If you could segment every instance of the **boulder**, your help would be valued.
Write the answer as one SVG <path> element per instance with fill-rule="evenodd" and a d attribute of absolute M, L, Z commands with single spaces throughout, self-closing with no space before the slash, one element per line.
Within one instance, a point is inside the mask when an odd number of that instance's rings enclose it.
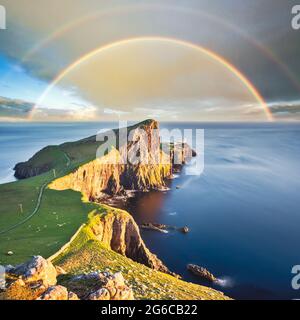
<path fill-rule="evenodd" d="M 181 231 L 183 233 L 189 233 L 189 228 L 186 226 L 183 227 L 178 230 Z"/>
<path fill-rule="evenodd" d="M 6 277 L 11 280 L 16 279 L 23 279 L 24 283 L 31 286 L 40 285 L 47 287 L 56 285 L 57 280 L 56 279 L 57 273 L 55 268 L 52 263 L 40 256 L 33 256 L 32 259 L 25 263 L 17 266 L 8 270 Z"/>
<path fill-rule="evenodd" d="M 85 275 L 80 275 L 75 277 L 68 282 L 68 286 L 69 290 L 74 291 L 81 299 L 88 300 L 134 300 L 133 292 L 132 289 L 127 286 L 123 277 L 121 273 L 112 274 L 108 272 L 95 272 Z"/>
<path fill-rule="evenodd" d="M 68 300 L 80 300 L 76 294 L 72 292 L 69 292 L 68 295 Z"/>
<path fill-rule="evenodd" d="M 110 293 L 107 288 L 102 288 L 96 291 L 97 292 L 92 293 L 88 296 L 88 300 L 110 300 L 111 298 Z"/>
<path fill-rule="evenodd" d="M 6 300 L 35 300 L 43 294 L 47 288 L 45 286 L 41 285 L 26 284 L 22 279 L 17 279 L 9 284 L 3 293 L 1 297 L 1 299 Z"/>
<path fill-rule="evenodd" d="M 67 290 L 65 287 L 58 285 L 57 286 L 53 286 L 48 288 L 37 300 L 69 300 L 69 295 Z"/>

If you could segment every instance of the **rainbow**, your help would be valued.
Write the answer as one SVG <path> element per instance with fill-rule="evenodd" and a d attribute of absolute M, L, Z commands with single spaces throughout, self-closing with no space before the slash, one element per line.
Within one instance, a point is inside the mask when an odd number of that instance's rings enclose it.
<path fill-rule="evenodd" d="M 45 98 L 54 87 L 68 74 L 73 70 L 78 67 L 89 59 L 100 53 L 110 49 L 116 47 L 128 44 L 133 42 L 144 41 L 168 42 L 173 43 L 191 48 L 197 50 L 203 54 L 207 55 L 212 59 L 218 62 L 230 71 L 246 87 L 256 100 L 262 107 L 269 121 L 273 121 L 273 116 L 271 111 L 267 105 L 263 98 L 259 92 L 255 87 L 236 67 L 219 55 L 214 52 L 203 47 L 189 42 L 172 38 L 163 37 L 155 36 L 148 36 L 144 37 L 139 37 L 120 40 L 112 43 L 107 44 L 96 49 L 84 55 L 70 65 L 59 73 L 49 85 L 39 98 L 33 109 L 31 111 L 29 115 L 30 120 L 34 114 L 35 109 L 42 103 Z"/>
<path fill-rule="evenodd" d="M 22 60 L 23 63 L 30 60 L 36 53 L 44 48 L 57 39 L 58 39 L 75 28 L 79 28 L 83 24 L 99 18 L 101 17 L 119 14 L 127 14 L 131 12 L 136 12 L 146 10 L 153 10 L 183 13 L 207 19 L 217 24 L 219 24 L 226 29 L 235 33 L 248 41 L 265 55 L 269 59 L 275 63 L 287 77 L 295 88 L 300 92 L 300 86 L 299 81 L 295 75 L 286 64 L 282 62 L 276 54 L 267 47 L 249 35 L 240 28 L 230 22 L 203 11 L 191 9 L 179 6 L 172 5 L 172 6 L 160 4 L 133 4 L 135 5 L 119 6 L 103 10 L 96 11 L 92 13 L 69 22 L 63 25 L 52 33 L 47 37 L 39 42 L 30 50 L 26 53 Z"/>

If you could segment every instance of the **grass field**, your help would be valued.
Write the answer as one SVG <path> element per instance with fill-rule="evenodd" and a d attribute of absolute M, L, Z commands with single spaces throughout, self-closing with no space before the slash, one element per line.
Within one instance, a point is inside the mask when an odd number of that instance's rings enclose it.
<path fill-rule="evenodd" d="M 30 161 L 31 165 L 40 165 L 51 158 L 53 166 L 50 171 L 35 177 L 6 184 L 0 185 L 0 264 L 14 264 L 23 262 L 32 255 L 39 254 L 46 257 L 51 255 L 59 249 L 62 245 L 68 241 L 78 228 L 87 218 L 87 214 L 90 210 L 93 204 L 85 203 L 81 202 L 81 194 L 73 191 L 65 191 L 61 192 L 53 190 L 47 188 L 42 192 L 40 204 L 35 214 L 30 218 L 38 203 L 39 194 L 43 185 L 47 186 L 53 179 L 66 174 L 79 166 L 83 160 L 83 157 L 78 158 L 71 161 L 68 155 L 54 147 L 43 149 L 38 156 L 33 157 Z M 13 255 L 9 256 L 7 251 L 12 251 Z M 57 155 L 58 157 L 55 161 L 53 160 Z M 11 228 L 13 228 L 9 231 L 5 231 Z"/>
<path fill-rule="evenodd" d="M 42 255 L 46 257 L 51 255 L 59 249 L 62 245 L 68 241 L 78 228 L 87 218 L 87 214 L 93 206 L 93 204 L 83 203 L 79 193 L 72 191 L 65 191 L 61 192 L 48 189 L 46 187 L 51 181 L 60 176 L 64 176 L 81 165 L 95 158 L 97 148 L 99 144 L 94 138 L 89 138 L 78 141 L 63 144 L 60 146 L 49 146 L 41 150 L 25 163 L 29 168 L 45 167 L 49 170 L 43 174 L 30 178 L 6 184 L 0 185 L 0 264 L 14 264 L 23 262 L 30 256 L 36 254 Z M 41 191 L 43 191 L 41 197 L 40 205 L 38 205 L 38 199 Z M 9 256 L 7 251 L 12 251 L 13 255 Z M 41 188 L 45 185 L 44 192 Z M 35 214 L 36 207 L 38 207 Z"/>
<path fill-rule="evenodd" d="M 14 264 L 26 261 L 30 256 L 38 254 L 47 257 L 53 254 L 71 238 L 81 224 L 86 221 L 88 212 L 94 207 L 94 204 L 81 202 L 81 194 L 73 191 L 57 191 L 46 189 L 44 193 L 39 211 L 30 220 L 10 231 L 0 235 L 0 264 Z M 9 213 L 4 216 L 2 205 L 1 207 L 0 224 L 2 229 L 5 223 L 7 226 L 20 220 L 20 213 L 16 210 L 7 209 Z M 32 208 L 32 204 L 31 199 L 37 199 L 36 188 L 25 190 L 21 188 L 20 192 L 28 202 L 27 209 Z M 15 253 L 11 256 L 7 255 L 8 250 Z M 6 215 L 11 217 L 7 219 Z"/>

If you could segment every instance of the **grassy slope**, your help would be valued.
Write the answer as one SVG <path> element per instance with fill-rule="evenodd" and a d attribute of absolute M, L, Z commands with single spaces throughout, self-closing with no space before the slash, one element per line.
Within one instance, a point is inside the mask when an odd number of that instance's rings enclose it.
<path fill-rule="evenodd" d="M 96 206 L 90 203 L 82 203 L 80 193 L 72 191 L 62 191 L 62 192 L 46 189 L 38 213 L 22 225 L 4 234 L 0 235 L 0 264 L 14 264 L 24 262 L 31 256 L 37 254 L 47 257 L 54 253 L 64 244 L 68 241 L 82 223 L 86 221 L 88 212 Z M 2 221 L 6 221 L 2 214 L 0 216 L 0 224 L 2 229 Z M 9 250 L 15 252 L 11 257 L 6 254 Z M 12 217 L 9 221 L 18 220 L 17 217 Z M 28 189 L 28 195 L 32 195 Z M 11 210 L 12 214 L 15 211 Z"/>
<path fill-rule="evenodd" d="M 98 221 L 99 215 L 108 214 L 119 214 L 123 215 L 128 213 L 120 210 L 111 208 L 107 206 L 100 206 L 96 211 L 89 214 L 89 221 L 80 231 L 76 237 L 64 251 L 59 256 L 54 259 L 54 264 L 59 265 L 67 271 L 68 275 L 61 277 L 59 282 L 68 287 L 68 280 L 72 275 L 106 270 L 114 273 L 121 271 L 128 284 L 132 286 L 136 299 L 152 299 L 156 300 L 175 299 L 185 300 L 188 299 L 198 300 L 221 299 L 229 299 L 221 293 L 210 288 L 182 281 L 171 276 L 154 270 L 116 253 L 105 246 L 97 240 L 91 231 L 91 227 Z"/>
<path fill-rule="evenodd" d="M 43 184 L 50 182 L 55 179 L 53 169 L 55 169 L 56 177 L 63 176 L 72 171 L 82 164 L 88 162 L 94 157 L 99 143 L 94 140 L 88 138 L 76 142 L 66 143 L 60 146 L 53 146 L 44 148 L 30 159 L 29 162 L 32 167 L 45 165 L 46 163 L 51 166 L 51 170 L 41 175 L 34 177 L 6 184 L 0 185 L 0 264 L 14 264 L 23 262 L 30 256 L 34 254 L 40 254 L 44 256 L 49 256 L 58 250 L 63 244 L 69 240 L 72 235 L 82 223 L 86 221 L 88 213 L 92 204 L 82 203 L 80 194 L 72 191 L 66 191 L 62 192 L 46 189 L 42 197 L 41 205 L 37 213 L 29 220 L 25 223 L 8 232 L 1 234 L 1 232 L 22 221 L 31 214 L 37 203 L 38 195 Z M 13 251 L 14 255 L 10 256 L 6 255 L 8 251 Z M 23 207 L 23 213 L 21 213 L 20 206 L 21 203 Z M 71 164 L 67 159 L 71 158 Z"/>

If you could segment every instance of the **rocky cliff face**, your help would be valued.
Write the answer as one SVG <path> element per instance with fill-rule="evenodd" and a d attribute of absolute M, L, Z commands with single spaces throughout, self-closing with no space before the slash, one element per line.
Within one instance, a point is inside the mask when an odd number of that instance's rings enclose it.
<path fill-rule="evenodd" d="M 86 232 L 92 234 L 93 238 L 99 241 L 114 251 L 135 261 L 143 264 L 155 270 L 174 275 L 168 269 L 156 255 L 152 254 L 146 246 L 141 237 L 139 229 L 132 216 L 125 211 L 118 209 L 114 209 L 104 205 L 102 207 L 106 210 L 105 213 L 99 213 L 95 212 L 90 216 L 90 220 L 86 227 Z"/>
<path fill-rule="evenodd" d="M 189 146 L 185 144 L 173 144 L 166 153 L 166 144 L 162 150 L 158 131 L 159 127 L 157 122 L 153 120 L 149 120 L 139 125 L 135 126 L 130 132 L 130 139 L 128 143 L 113 149 L 105 155 L 87 163 L 81 166 L 72 173 L 68 175 L 58 179 L 51 183 L 50 188 L 57 190 L 63 190 L 70 189 L 81 192 L 89 199 L 93 201 L 107 195 L 121 194 L 128 190 L 137 190 L 142 191 L 165 188 L 165 181 L 172 176 L 173 172 L 180 170 L 183 164 L 189 160 L 194 154 Z"/>

